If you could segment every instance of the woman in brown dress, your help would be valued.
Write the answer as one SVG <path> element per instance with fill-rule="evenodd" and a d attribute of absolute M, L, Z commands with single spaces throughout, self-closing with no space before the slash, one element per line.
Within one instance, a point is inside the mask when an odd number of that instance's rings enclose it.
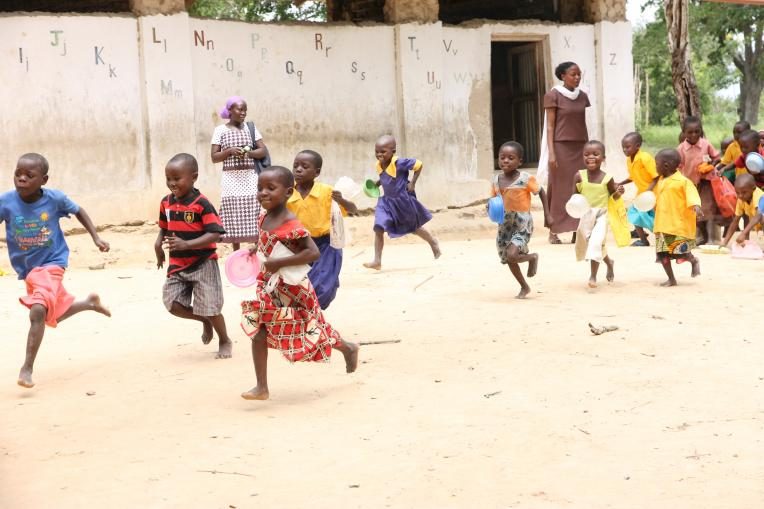
<path fill-rule="evenodd" d="M 546 120 L 546 130 L 545 135 L 548 151 L 548 176 L 547 195 L 549 202 L 549 213 L 545 220 L 545 224 L 550 230 L 549 241 L 553 244 L 561 244 L 558 233 L 573 232 L 573 242 L 578 224 L 578 220 L 568 215 L 565 209 L 565 205 L 572 195 L 575 176 L 583 166 L 583 146 L 588 140 L 588 133 L 585 118 L 585 109 L 591 105 L 587 94 L 578 88 L 581 78 L 581 71 L 577 64 L 570 62 L 563 62 L 556 67 L 555 76 L 563 82 L 562 86 L 556 86 L 544 96 L 544 105 Z"/>

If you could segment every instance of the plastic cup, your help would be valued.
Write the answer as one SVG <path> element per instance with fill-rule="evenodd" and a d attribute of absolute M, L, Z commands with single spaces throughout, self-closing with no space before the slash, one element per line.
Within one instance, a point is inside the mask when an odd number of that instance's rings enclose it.
<path fill-rule="evenodd" d="M 764 157 L 758 153 L 752 152 L 747 155 L 745 159 L 745 163 L 746 167 L 750 173 L 754 174 L 758 174 L 764 171 Z"/>

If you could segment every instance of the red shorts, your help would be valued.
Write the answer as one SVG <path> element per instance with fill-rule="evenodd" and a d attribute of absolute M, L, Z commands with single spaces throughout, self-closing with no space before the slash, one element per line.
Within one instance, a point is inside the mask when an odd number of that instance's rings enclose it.
<path fill-rule="evenodd" d="M 58 266 L 45 266 L 34 268 L 25 279 L 27 295 L 18 299 L 22 304 L 29 308 L 36 304 L 44 306 L 47 310 L 45 322 L 49 327 L 55 327 L 58 320 L 71 306 L 76 298 L 67 292 L 62 283 L 65 269 Z"/>

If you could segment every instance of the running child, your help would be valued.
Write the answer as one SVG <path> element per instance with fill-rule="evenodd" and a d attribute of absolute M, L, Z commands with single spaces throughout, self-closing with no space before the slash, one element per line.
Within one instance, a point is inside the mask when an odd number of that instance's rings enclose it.
<path fill-rule="evenodd" d="M 103 306 L 98 295 L 93 293 L 83 300 L 77 301 L 64 287 L 62 281 L 68 264 L 69 250 L 59 223 L 61 218 L 74 215 L 90 235 L 95 245 L 102 253 L 110 250 L 109 244 L 100 238 L 92 221 L 86 211 L 71 200 L 61 191 L 42 188 L 48 181 L 49 164 L 45 157 L 36 153 L 26 153 L 19 158 L 14 175 L 15 190 L 0 194 L 0 222 L 6 222 L 6 237 L 10 263 L 20 279 L 25 281 L 27 295 L 19 298 L 20 303 L 29 308 L 30 327 L 28 334 L 25 360 L 20 370 L 17 382 L 21 387 L 32 388 L 35 384 L 32 378 L 35 359 L 41 344 L 46 326 L 56 327 L 58 323 L 82 311 L 94 311 L 110 317 L 110 311 Z"/>
<path fill-rule="evenodd" d="M 339 277 L 342 266 L 343 250 L 332 247 L 330 241 L 332 206 L 333 201 L 340 205 L 342 212 L 357 213 L 356 205 L 343 197 L 341 193 L 326 184 L 315 181 L 321 172 L 323 160 L 320 154 L 312 150 L 302 150 L 295 158 L 293 165 L 293 172 L 296 184 L 296 192 L 292 193 L 287 202 L 287 207 L 297 218 L 308 231 L 320 252 L 320 257 L 312 266 L 308 276 L 313 286 L 322 309 L 326 309 L 334 299 L 340 284 Z"/>
<path fill-rule="evenodd" d="M 392 239 L 412 233 L 427 241 L 436 260 L 441 254 L 438 241 L 422 226 L 432 219 L 432 214 L 416 199 L 415 186 L 421 173 L 422 162 L 416 159 L 400 158 L 396 156 L 396 141 L 393 136 L 385 135 L 379 138 L 375 145 L 375 153 L 378 161 L 376 168 L 379 178 L 375 185 L 383 187 L 384 196 L 380 197 L 376 206 L 374 227 L 375 237 L 375 253 L 373 261 L 363 264 L 368 268 L 380 270 L 385 231 Z M 409 173 L 413 173 L 412 181 L 408 181 Z"/>
<path fill-rule="evenodd" d="M 213 337 L 213 329 L 218 334 L 219 348 L 215 359 L 224 359 L 232 357 L 232 343 L 228 335 L 224 318 L 221 313 L 224 301 L 221 277 L 217 261 L 216 245 L 225 231 L 213 204 L 193 186 L 198 177 L 198 164 L 194 155 L 179 153 L 169 160 L 165 169 L 166 183 L 171 193 L 161 200 L 159 215 L 159 232 L 154 245 L 158 268 L 163 267 L 165 260 L 164 246 L 169 252 L 167 275 L 163 288 L 163 301 L 166 309 L 175 316 L 203 323 L 202 341 L 205 345 L 210 343 Z"/>
<path fill-rule="evenodd" d="M 735 162 L 742 153 L 739 141 L 740 133 L 751 129 L 750 123 L 746 121 L 739 121 L 733 125 L 733 140 L 727 145 L 726 149 L 722 146 L 722 151 L 723 155 L 717 167 L 719 173 L 728 178 L 733 184 L 738 175 L 746 171 L 735 168 Z"/>
<path fill-rule="evenodd" d="M 589 288 L 597 288 L 597 274 L 600 264 L 603 260 L 607 267 L 606 280 L 611 283 L 614 279 L 614 263 L 607 253 L 605 244 L 608 227 L 608 204 L 611 196 L 615 199 L 620 198 L 624 191 L 623 186 L 617 185 L 610 175 L 601 170 L 601 166 L 605 159 L 605 149 L 604 144 L 596 140 L 590 140 L 583 146 L 583 157 L 586 169 L 581 171 L 576 175 L 573 193 L 583 195 L 591 207 L 591 211 L 581 218 L 577 232 L 576 241 L 576 253 L 578 261 L 586 259 L 590 261 L 590 277 L 588 283 Z"/>
<path fill-rule="evenodd" d="M 708 179 L 714 175 L 710 173 L 701 174 L 700 168 L 703 163 L 708 163 L 714 167 L 719 161 L 719 154 L 709 141 L 703 137 L 703 127 L 699 118 L 692 116 L 687 116 L 682 125 L 682 130 L 685 140 L 678 145 L 677 150 L 681 156 L 680 170 L 696 187 L 701 200 L 702 215 L 697 226 L 702 244 L 708 243 L 713 236 L 713 228 L 714 220 L 719 214 L 711 185 Z"/>
<path fill-rule="evenodd" d="M 760 133 L 754 130 L 747 130 L 740 134 L 739 141 L 741 149 L 741 153 L 734 163 L 736 169 L 736 173 L 744 174 L 749 173 L 746 166 L 746 159 L 749 154 L 754 153 L 758 153 L 764 157 L 764 148 L 761 147 L 761 137 Z M 753 175 L 756 185 L 760 188 L 764 188 L 764 172 Z"/>
<path fill-rule="evenodd" d="M 261 269 L 256 285 L 255 299 L 243 301 L 241 325 L 244 331 L 252 340 L 252 353 L 257 383 L 255 387 L 241 395 L 246 400 L 267 400 L 269 396 L 267 373 L 268 348 L 278 349 L 289 362 L 309 361 L 318 362 L 329 362 L 333 348 L 339 350 L 345 356 L 346 372 L 351 373 L 357 369 L 359 345 L 342 340 L 340 335 L 324 318 L 315 292 L 307 275 L 297 284 L 287 284 L 279 270 L 284 268 L 312 263 L 319 259 L 320 251 L 308 232 L 287 207 L 287 201 L 294 191 L 295 182 L 292 172 L 281 166 L 271 166 L 261 173 L 258 184 L 258 198 L 266 214 L 260 218 L 260 237 L 257 249 L 267 258 Z M 280 244 L 294 254 L 273 259 L 272 253 Z"/>
<path fill-rule="evenodd" d="M 689 261 L 692 267 L 692 277 L 700 276 L 700 263 L 691 251 L 696 246 L 696 222 L 698 217 L 702 218 L 701 201 L 697 189 L 690 180 L 677 170 L 682 160 L 678 151 L 673 149 L 663 149 L 656 156 L 656 166 L 660 178 L 654 189 L 656 195 L 655 220 L 656 250 L 656 261 L 662 264 L 668 278 L 661 286 L 677 286 L 671 263 L 672 258 L 679 263 Z"/>
<path fill-rule="evenodd" d="M 764 192 L 758 188 L 752 175 L 746 173 L 740 175 L 735 182 L 735 190 L 738 198 L 736 204 L 735 215 L 721 245 L 727 246 L 738 226 L 741 218 L 746 217 L 748 220 L 743 230 L 737 237 L 737 243 L 742 244 L 749 238 L 750 231 L 758 224 L 757 218 L 760 213 L 759 208 L 759 202 L 764 195 Z"/>
<path fill-rule="evenodd" d="M 539 185 L 535 177 L 517 168 L 523 163 L 524 149 L 522 145 L 513 141 L 502 144 L 499 150 L 499 166 L 503 173 L 495 175 L 491 191 L 491 197 L 501 195 L 504 203 L 505 218 L 498 228 L 496 243 L 498 253 L 502 264 L 507 264 L 511 272 L 522 288 L 515 298 L 524 299 L 531 291 L 518 265 L 528 261 L 527 278 L 534 277 L 537 271 L 539 257 L 537 253 L 529 253 L 528 245 L 533 232 L 533 220 L 531 212 L 531 194 L 539 194 L 546 216 L 548 205 L 545 191 Z"/>
<path fill-rule="evenodd" d="M 624 186 L 629 183 L 634 183 L 637 189 L 637 195 L 641 194 L 649 190 L 654 181 L 658 176 L 655 167 L 655 160 L 649 153 L 641 149 L 643 141 L 641 134 L 637 132 L 630 132 L 623 137 L 622 142 L 622 150 L 626 157 L 627 169 L 629 177 L 617 184 L 619 186 Z M 649 246 L 649 242 L 647 234 L 642 226 L 635 225 L 635 229 L 639 238 L 631 246 Z M 655 213 L 651 210 L 650 214 L 653 218 Z"/>

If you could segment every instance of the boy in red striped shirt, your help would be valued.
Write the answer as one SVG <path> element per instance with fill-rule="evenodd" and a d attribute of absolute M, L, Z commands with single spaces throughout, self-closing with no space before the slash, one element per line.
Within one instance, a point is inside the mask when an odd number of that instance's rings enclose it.
<path fill-rule="evenodd" d="M 171 192 L 160 203 L 159 224 L 160 231 L 155 243 L 155 251 L 157 259 L 157 268 L 163 267 L 165 260 L 163 245 L 169 250 L 169 262 L 166 280 L 163 289 L 163 302 L 170 313 L 179 317 L 198 321 L 203 323 L 202 342 L 208 345 L 213 338 L 213 328 L 219 339 L 219 350 L 215 358 L 230 358 L 232 354 L 232 342 L 228 336 L 222 311 L 223 303 L 222 280 L 217 262 L 216 243 L 225 231 L 214 207 L 194 186 L 198 176 L 198 162 L 191 154 L 179 153 L 168 162 L 165 170 L 167 186 Z"/>

